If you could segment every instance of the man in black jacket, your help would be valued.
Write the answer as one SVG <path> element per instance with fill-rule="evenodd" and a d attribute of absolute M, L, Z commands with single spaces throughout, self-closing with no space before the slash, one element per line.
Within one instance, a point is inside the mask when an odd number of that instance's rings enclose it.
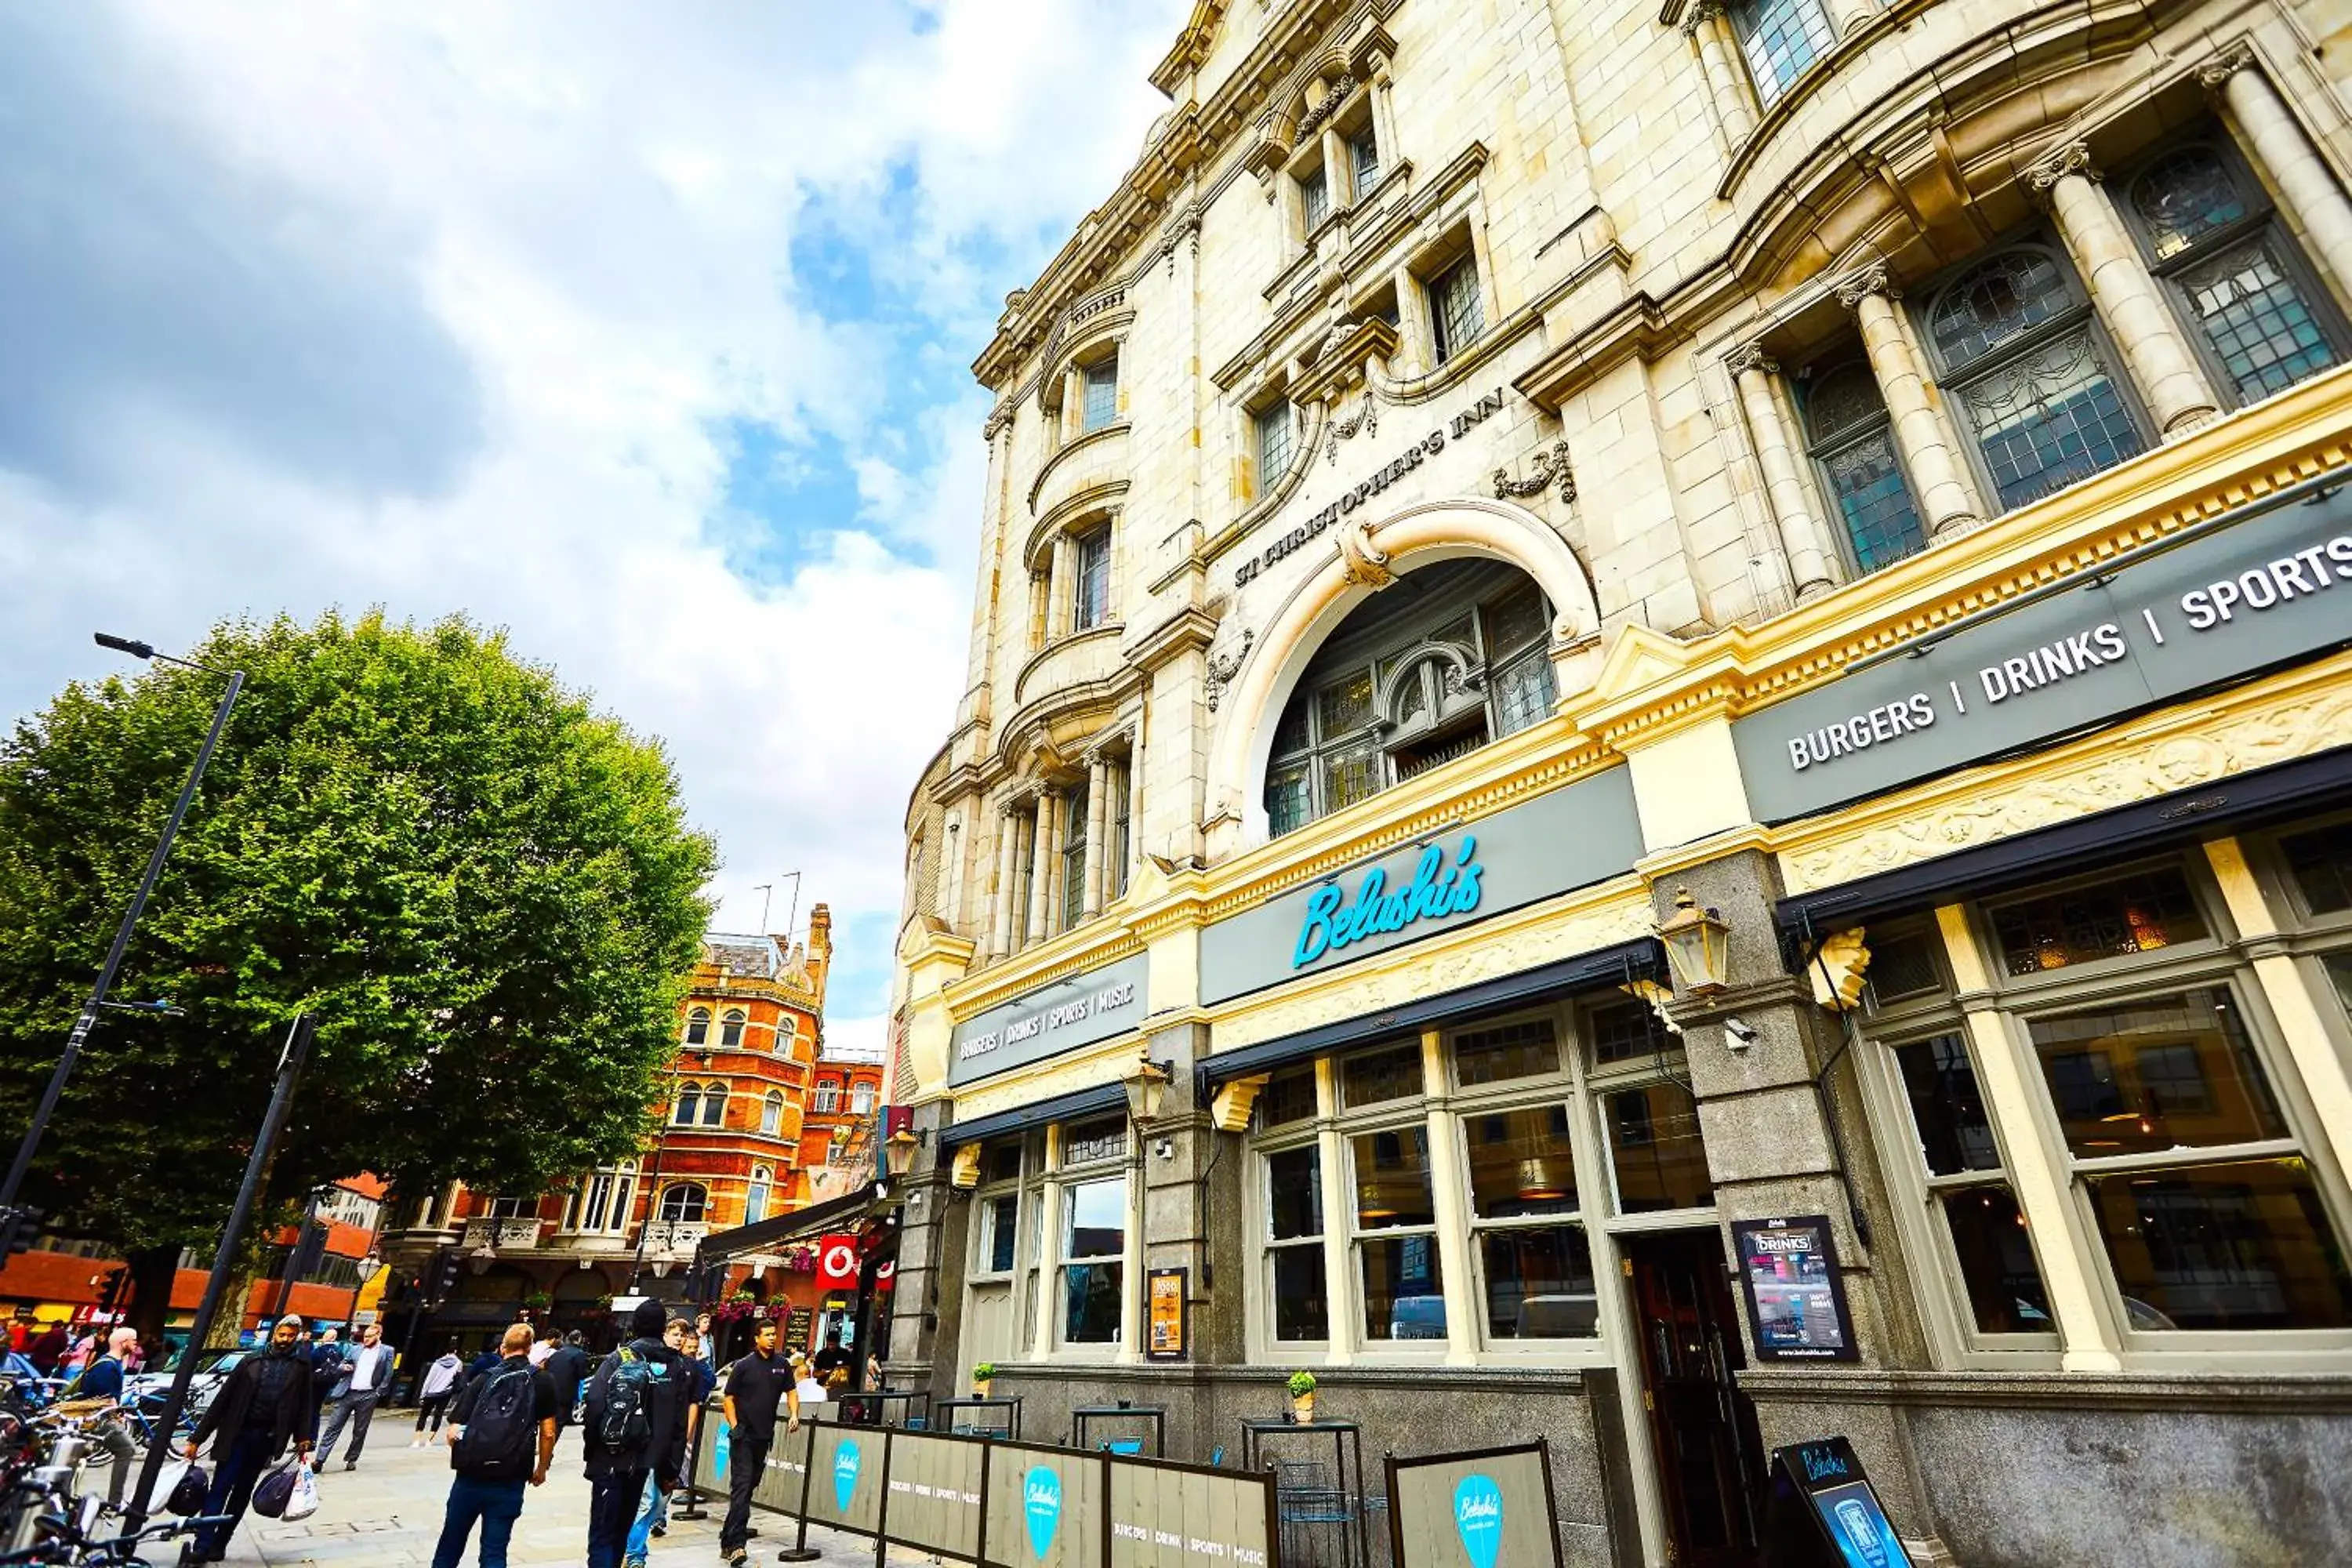
<path fill-rule="evenodd" d="M 290 1440 L 306 1458 L 314 1439 L 315 1407 L 310 1359 L 299 1345 L 304 1321 L 289 1314 L 275 1324 L 267 1351 L 241 1358 L 208 1406 L 184 1452 L 192 1462 L 205 1440 L 215 1437 L 215 1473 L 204 1512 L 227 1516 L 227 1522 L 198 1531 L 192 1554 L 195 1561 L 220 1562 L 262 1474 L 281 1456 Z"/>
<path fill-rule="evenodd" d="M 665 1493 L 676 1487 L 683 1468 L 686 1431 L 683 1415 L 687 1375 L 682 1356 L 661 1342 L 666 1314 L 659 1301 L 641 1301 L 631 1315 L 629 1342 L 604 1362 L 587 1385 L 584 1399 L 585 1474 L 592 1485 L 587 1551 L 587 1568 L 618 1568 L 649 1474 Z M 616 1445 L 607 1441 L 605 1415 L 633 1398 L 646 1416 L 639 1441 Z"/>
<path fill-rule="evenodd" d="M 572 1423 L 581 1386 L 585 1381 L 591 1366 L 591 1358 L 585 1350 L 583 1333 L 575 1329 L 567 1335 L 562 1345 L 547 1358 L 541 1369 L 550 1376 L 557 1394 L 559 1431 Z"/>

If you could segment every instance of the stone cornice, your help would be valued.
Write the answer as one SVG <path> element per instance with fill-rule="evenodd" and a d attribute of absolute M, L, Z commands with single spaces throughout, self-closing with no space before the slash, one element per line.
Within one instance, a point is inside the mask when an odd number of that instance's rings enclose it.
<path fill-rule="evenodd" d="M 1086 972 L 1146 950 L 1144 943 L 1132 923 L 1112 914 L 1087 922 L 996 963 L 952 982 L 944 988 L 951 1016 L 960 1021 L 1070 975 Z"/>
<path fill-rule="evenodd" d="M 1183 605 L 1160 621 L 1123 650 L 1124 658 L 1139 670 L 1154 671 L 1187 653 L 1206 648 L 1213 639 L 1220 623 L 1217 618 L 1197 605 Z"/>

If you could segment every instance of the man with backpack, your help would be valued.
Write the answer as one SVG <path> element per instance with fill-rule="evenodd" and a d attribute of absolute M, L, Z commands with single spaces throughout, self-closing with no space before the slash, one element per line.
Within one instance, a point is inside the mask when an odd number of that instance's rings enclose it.
<path fill-rule="evenodd" d="M 558 1425 L 560 1436 L 562 1430 L 572 1424 L 582 1385 L 585 1381 L 591 1366 L 591 1358 L 584 1347 L 584 1336 L 575 1329 L 565 1336 L 564 1343 L 542 1363 L 542 1367 L 554 1382 L 559 1399 Z"/>
<path fill-rule="evenodd" d="M 683 1465 L 686 1428 L 682 1412 L 688 1380 L 682 1356 L 662 1342 L 666 1313 L 659 1301 L 639 1301 L 630 1319 L 630 1341 L 604 1361 L 586 1386 L 583 1403 L 584 1472 L 592 1487 L 587 1552 L 587 1568 L 618 1568 L 649 1476 L 665 1493 L 677 1486 Z"/>
<path fill-rule="evenodd" d="M 467 1384 L 457 1397 L 447 1429 L 454 1476 L 446 1506 L 444 1525 L 433 1557 L 433 1568 L 457 1568 L 477 1520 L 481 1523 L 480 1568 L 506 1568 L 509 1542 L 523 1504 L 524 1487 L 544 1484 L 555 1443 L 558 1397 L 552 1380 L 529 1362 L 533 1331 L 520 1322 L 508 1330 L 501 1343 L 502 1359 L 489 1373 Z"/>

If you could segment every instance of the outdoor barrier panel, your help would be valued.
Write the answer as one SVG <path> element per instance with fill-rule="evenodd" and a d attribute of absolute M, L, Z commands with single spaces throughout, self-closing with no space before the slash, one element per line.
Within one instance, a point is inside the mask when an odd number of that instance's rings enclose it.
<path fill-rule="evenodd" d="M 698 1437 L 690 1448 L 687 1476 L 687 1489 L 700 1498 L 724 1500 L 730 1495 L 727 1470 L 729 1429 L 723 1415 L 723 1402 L 715 1396 L 704 1405 Z"/>
<path fill-rule="evenodd" d="M 1562 1568 L 1546 1439 L 1523 1445 L 1409 1458 L 1385 1458 L 1394 1565 L 1403 1568 Z"/>
<path fill-rule="evenodd" d="M 803 1428 L 808 1435 L 804 1499 L 806 1521 L 871 1536 L 878 1532 L 885 1493 L 885 1460 L 888 1431 L 828 1424 L 808 1424 Z"/>
<path fill-rule="evenodd" d="M 990 1464 L 989 1444 L 982 1441 L 889 1429 L 887 1448 L 887 1509 L 884 1533 L 887 1542 L 970 1562 L 980 1559 L 983 1495 Z"/>
<path fill-rule="evenodd" d="M 1274 1484 L 1271 1474 L 1227 1471 L 1175 1463 L 1115 1458 L 1110 1463 L 1110 1568 L 1269 1568 L 1278 1556 Z"/>
<path fill-rule="evenodd" d="M 995 1442 L 985 1497 L 988 1561 L 1013 1568 L 1107 1568 L 1107 1455 L 1023 1443 Z"/>

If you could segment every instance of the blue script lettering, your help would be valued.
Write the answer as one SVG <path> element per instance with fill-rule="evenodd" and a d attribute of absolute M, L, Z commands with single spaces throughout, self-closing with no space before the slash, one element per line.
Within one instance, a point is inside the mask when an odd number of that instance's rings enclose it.
<path fill-rule="evenodd" d="M 1375 868 L 1365 875 L 1351 903 L 1337 882 L 1318 889 L 1311 897 L 1294 952 L 1295 969 L 1372 936 L 1398 931 L 1422 920 L 1435 920 L 1476 910 L 1482 895 L 1483 867 L 1475 862 L 1475 836 L 1465 836 L 1451 868 L 1442 847 L 1432 844 L 1421 854 L 1409 886 L 1390 889 L 1386 870 Z"/>

